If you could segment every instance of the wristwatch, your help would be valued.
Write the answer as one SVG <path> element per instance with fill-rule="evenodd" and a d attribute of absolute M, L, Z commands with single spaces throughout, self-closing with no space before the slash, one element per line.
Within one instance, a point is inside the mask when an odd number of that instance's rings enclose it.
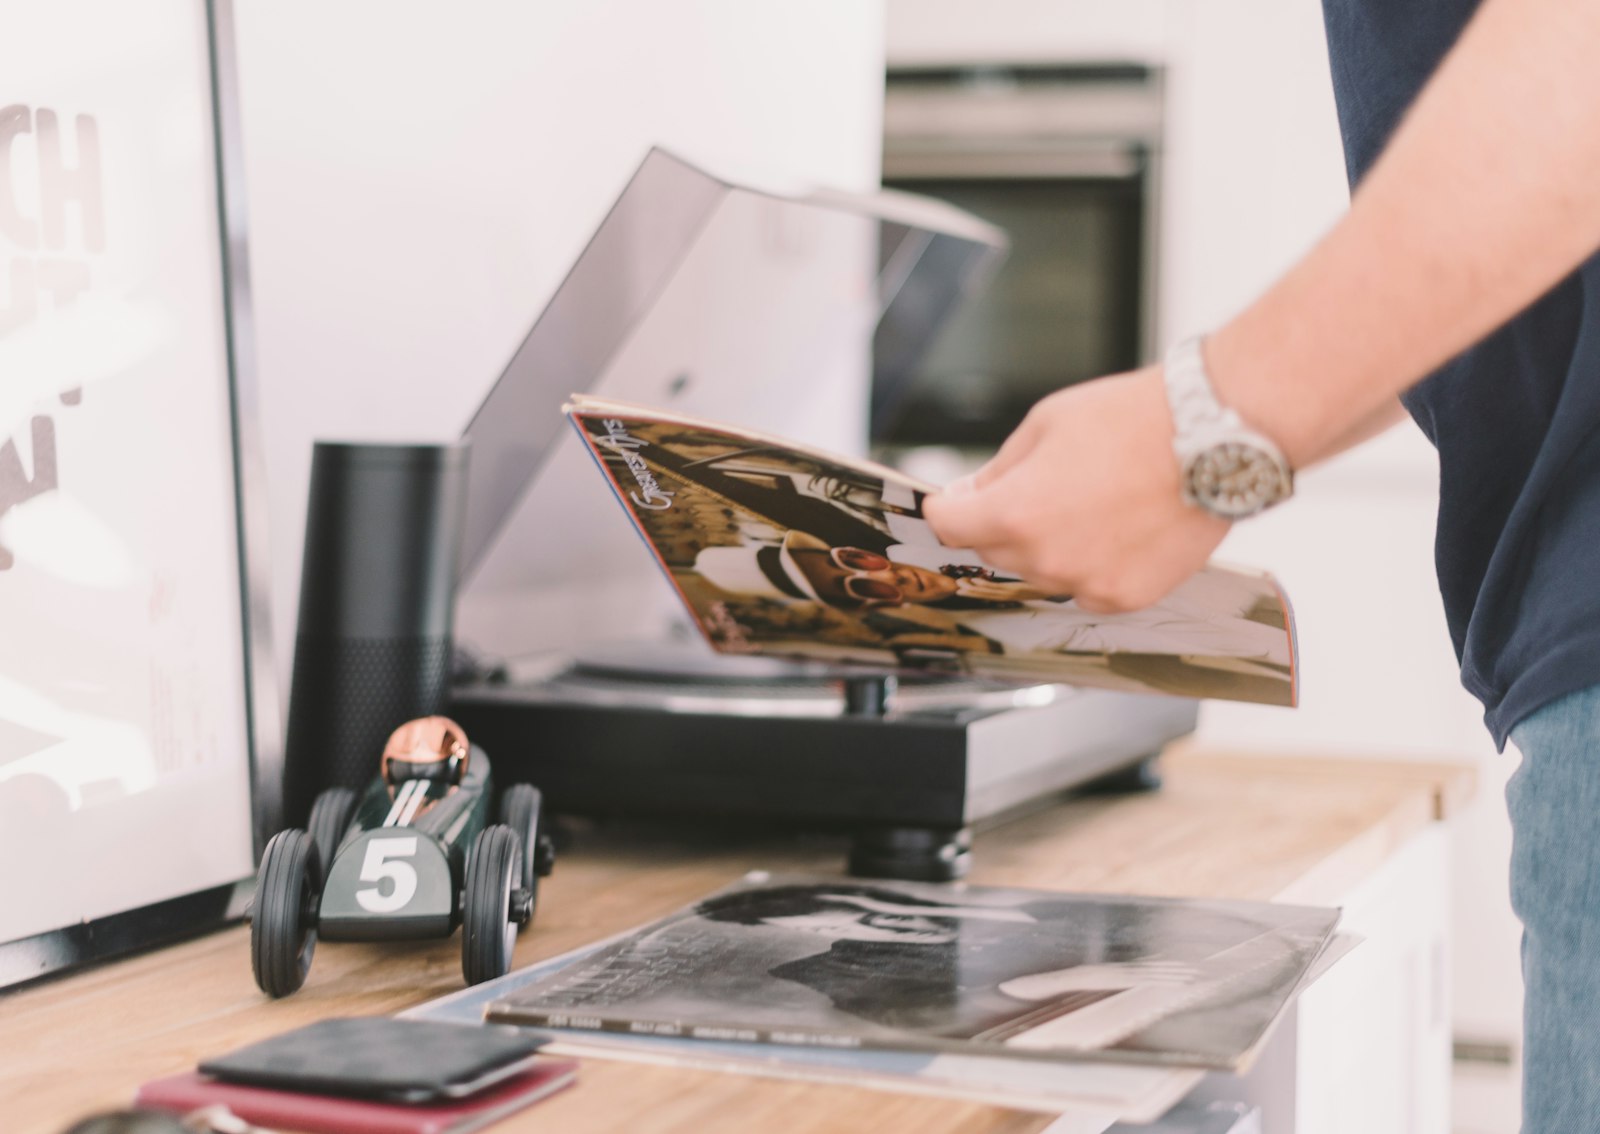
<path fill-rule="evenodd" d="M 1269 439 L 1246 424 L 1237 412 L 1219 402 L 1208 376 L 1199 336 L 1177 343 L 1167 355 L 1163 379 L 1174 425 L 1173 447 L 1180 467 L 1182 500 L 1230 521 L 1251 516 L 1292 495 L 1293 474 L 1280 449 Z"/>

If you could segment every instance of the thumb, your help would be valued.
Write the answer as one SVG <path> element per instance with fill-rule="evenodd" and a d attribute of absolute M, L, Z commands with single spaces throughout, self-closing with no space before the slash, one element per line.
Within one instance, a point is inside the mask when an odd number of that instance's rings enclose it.
<path fill-rule="evenodd" d="M 1002 528 L 996 521 L 991 488 L 978 488 L 972 476 L 954 483 L 938 494 L 924 499 L 922 513 L 942 543 L 947 547 L 980 549 L 1001 543 Z"/>
<path fill-rule="evenodd" d="M 987 490 L 1029 456 L 1039 440 L 1040 432 L 1037 416 L 1029 415 L 1007 438 L 995 456 L 971 474 L 949 484 L 940 495 L 927 498 L 923 506 L 924 516 L 947 547 L 979 548 L 1000 543 L 998 526 L 987 520 L 991 497 Z"/>
<path fill-rule="evenodd" d="M 923 501 L 921 513 L 945 547 L 993 547 L 1001 542 L 1002 530 L 994 521 L 994 495 L 988 490 L 1031 455 L 1041 438 L 1037 415 L 1030 414 L 1011 433 L 1000 448 L 978 471 L 951 483 L 942 492 Z"/>

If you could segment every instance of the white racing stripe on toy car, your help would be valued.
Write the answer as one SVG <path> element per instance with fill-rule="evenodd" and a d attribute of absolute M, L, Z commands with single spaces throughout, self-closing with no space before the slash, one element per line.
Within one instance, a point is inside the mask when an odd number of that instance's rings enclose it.
<path fill-rule="evenodd" d="M 383 823 L 384 827 L 406 826 L 410 823 L 426 798 L 427 788 L 426 782 L 419 780 L 409 780 L 401 785 L 389 812 Z"/>

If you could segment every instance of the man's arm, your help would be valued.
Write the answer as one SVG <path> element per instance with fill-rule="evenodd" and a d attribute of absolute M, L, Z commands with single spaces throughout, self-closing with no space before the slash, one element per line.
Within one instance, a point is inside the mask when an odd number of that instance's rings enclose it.
<path fill-rule="evenodd" d="M 1354 197 L 1350 211 L 1316 247 L 1253 305 L 1206 340 L 1205 355 L 1220 398 L 1280 445 L 1296 469 L 1315 463 L 1364 438 L 1392 407 L 1396 394 L 1524 308 L 1600 246 L 1600 6 L 1589 0 L 1486 0 Z M 1153 602 L 1200 566 L 1226 532 L 1226 523 L 1181 503 L 1159 368 L 1151 368 L 1059 392 L 1044 400 L 974 483 L 927 502 L 927 516 L 943 541 L 976 548 L 1000 566 L 1101 609 L 1129 609 Z"/>
<path fill-rule="evenodd" d="M 1351 425 L 1525 307 L 1600 246 L 1600 6 L 1586 0 L 1488 0 L 1447 57 L 1356 194 L 1350 213 L 1315 249 L 1256 303 L 1207 341 L 1207 352 L 1221 396 L 1266 427 L 1298 468 L 1338 452 L 1337 439 Z M 1292 381 L 1293 399 L 1277 392 Z"/>
<path fill-rule="evenodd" d="M 1337 438 L 1332 447 L 1332 452 L 1337 453 L 1356 447 L 1380 435 L 1404 420 L 1408 420 L 1408 416 L 1398 397 L 1394 397 L 1383 404 L 1377 412 L 1359 422 Z"/>

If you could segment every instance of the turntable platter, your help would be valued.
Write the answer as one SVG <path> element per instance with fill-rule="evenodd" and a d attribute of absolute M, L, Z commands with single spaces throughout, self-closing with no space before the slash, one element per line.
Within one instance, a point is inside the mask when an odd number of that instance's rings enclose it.
<path fill-rule="evenodd" d="M 1050 704 L 1076 691 L 1060 685 L 1016 685 L 937 675 L 897 675 L 860 666 L 835 666 L 762 657 L 714 654 L 698 642 L 621 642 L 589 649 L 568 658 L 565 667 L 546 676 L 548 686 L 585 703 L 652 704 L 682 711 L 717 712 L 739 715 L 836 716 L 845 710 L 844 681 L 898 676 L 887 703 L 892 712 L 947 712 L 992 711 Z"/>
<path fill-rule="evenodd" d="M 874 676 L 872 671 L 857 667 L 843 667 L 765 657 L 717 654 L 698 641 L 658 641 L 615 642 L 589 647 L 571 656 L 573 672 L 594 677 L 674 684 L 689 683 L 721 685 L 822 684 L 850 678 Z"/>

